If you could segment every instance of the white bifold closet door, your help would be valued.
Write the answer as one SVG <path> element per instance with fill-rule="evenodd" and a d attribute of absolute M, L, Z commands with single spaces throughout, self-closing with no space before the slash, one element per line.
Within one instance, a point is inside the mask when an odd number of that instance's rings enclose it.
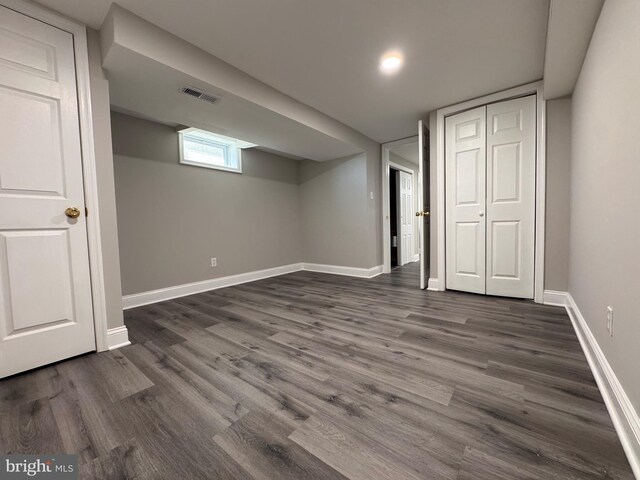
<path fill-rule="evenodd" d="M 446 118 L 446 274 L 447 288 L 477 293 L 533 299 L 534 289 L 535 187 L 535 130 L 536 126 L 535 95 L 488 105 Z"/>
<path fill-rule="evenodd" d="M 446 118 L 446 143 L 445 148 L 446 174 L 446 288 L 484 294 L 486 290 L 485 268 L 486 234 L 485 222 L 486 198 L 486 106 L 475 109 Z"/>

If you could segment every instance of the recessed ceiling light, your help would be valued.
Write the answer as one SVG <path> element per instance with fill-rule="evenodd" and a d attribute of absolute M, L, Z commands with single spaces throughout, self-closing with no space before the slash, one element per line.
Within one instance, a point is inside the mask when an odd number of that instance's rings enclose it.
<path fill-rule="evenodd" d="M 401 55 L 397 53 L 391 53 L 383 56 L 380 62 L 380 70 L 384 73 L 390 74 L 397 72 L 401 68 L 403 63 L 403 59 Z"/>

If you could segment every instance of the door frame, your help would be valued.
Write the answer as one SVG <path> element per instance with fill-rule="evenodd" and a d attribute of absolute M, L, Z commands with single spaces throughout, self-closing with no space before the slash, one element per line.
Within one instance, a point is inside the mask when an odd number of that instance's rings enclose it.
<path fill-rule="evenodd" d="M 48 9 L 22 0 L 0 0 L 0 5 L 72 34 L 76 71 L 76 77 L 81 148 L 85 204 L 87 208 L 87 232 L 93 316 L 97 352 L 110 349 L 108 343 L 106 301 L 100 227 L 96 163 L 94 144 L 87 37 L 85 26 Z"/>
<path fill-rule="evenodd" d="M 436 246 L 438 269 L 438 277 L 429 279 L 429 290 L 446 291 L 446 276 L 445 201 L 445 118 L 467 110 L 489 104 L 536 94 L 536 147 L 535 228 L 534 271 L 534 302 L 543 304 L 544 279 L 546 172 L 546 100 L 544 99 L 543 82 L 539 81 L 477 98 L 436 110 L 435 128 L 436 136 L 436 184 L 437 196 L 436 215 L 437 231 Z"/>
<path fill-rule="evenodd" d="M 408 171 L 406 167 L 399 166 L 390 161 L 390 150 L 394 147 L 418 142 L 418 135 L 394 141 L 385 143 L 381 145 L 382 181 L 382 215 L 381 219 L 382 223 L 383 265 L 383 273 L 390 273 L 391 269 L 390 242 L 389 238 L 390 234 L 390 199 L 389 184 L 390 174 L 389 170 L 391 165 L 397 169 Z M 422 188 L 420 179 L 418 179 L 418 187 Z"/>

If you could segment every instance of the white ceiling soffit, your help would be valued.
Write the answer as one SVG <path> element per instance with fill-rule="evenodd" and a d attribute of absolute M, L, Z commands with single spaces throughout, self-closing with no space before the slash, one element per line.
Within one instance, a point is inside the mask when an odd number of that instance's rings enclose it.
<path fill-rule="evenodd" d="M 419 154 L 418 143 L 406 144 L 392 147 L 390 151 L 395 154 L 414 164 L 419 165 Z"/>
<path fill-rule="evenodd" d="M 371 140 L 334 120 L 276 91 L 201 50 L 154 26 L 114 4 L 101 29 L 103 67 L 108 73 L 112 106 L 115 110 L 134 112 L 138 116 L 154 119 L 163 123 L 187 125 L 230 136 L 259 145 L 273 152 L 282 152 L 294 157 L 323 161 L 355 154 L 374 144 Z M 212 104 L 183 94 L 180 89 L 185 86 L 194 87 L 223 98 L 218 103 Z"/>
<path fill-rule="evenodd" d="M 544 69 L 544 91 L 546 99 L 558 98 L 572 94 L 591 40 L 604 0 L 551 0 L 547 41 Z"/>
<path fill-rule="evenodd" d="M 434 109 L 537 80 L 542 79 L 549 6 L 549 0 L 269 0 L 116 0 L 121 6 L 232 65 L 270 86 L 332 117 L 379 142 L 384 142 L 415 135 L 417 121 Z M 36 0 L 98 29 L 112 0 Z M 401 49 L 405 59 L 404 67 L 394 75 L 382 76 L 378 70 L 379 58 L 390 49 Z"/>

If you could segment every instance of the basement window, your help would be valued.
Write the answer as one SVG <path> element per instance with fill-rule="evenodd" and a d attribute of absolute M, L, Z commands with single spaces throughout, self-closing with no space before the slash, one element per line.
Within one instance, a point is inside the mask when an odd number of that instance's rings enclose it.
<path fill-rule="evenodd" d="M 221 170 L 238 173 L 242 173 L 242 164 L 241 149 L 257 146 L 234 138 L 216 134 L 195 128 L 187 128 L 178 132 L 179 138 L 180 160 L 181 164 Z"/>

